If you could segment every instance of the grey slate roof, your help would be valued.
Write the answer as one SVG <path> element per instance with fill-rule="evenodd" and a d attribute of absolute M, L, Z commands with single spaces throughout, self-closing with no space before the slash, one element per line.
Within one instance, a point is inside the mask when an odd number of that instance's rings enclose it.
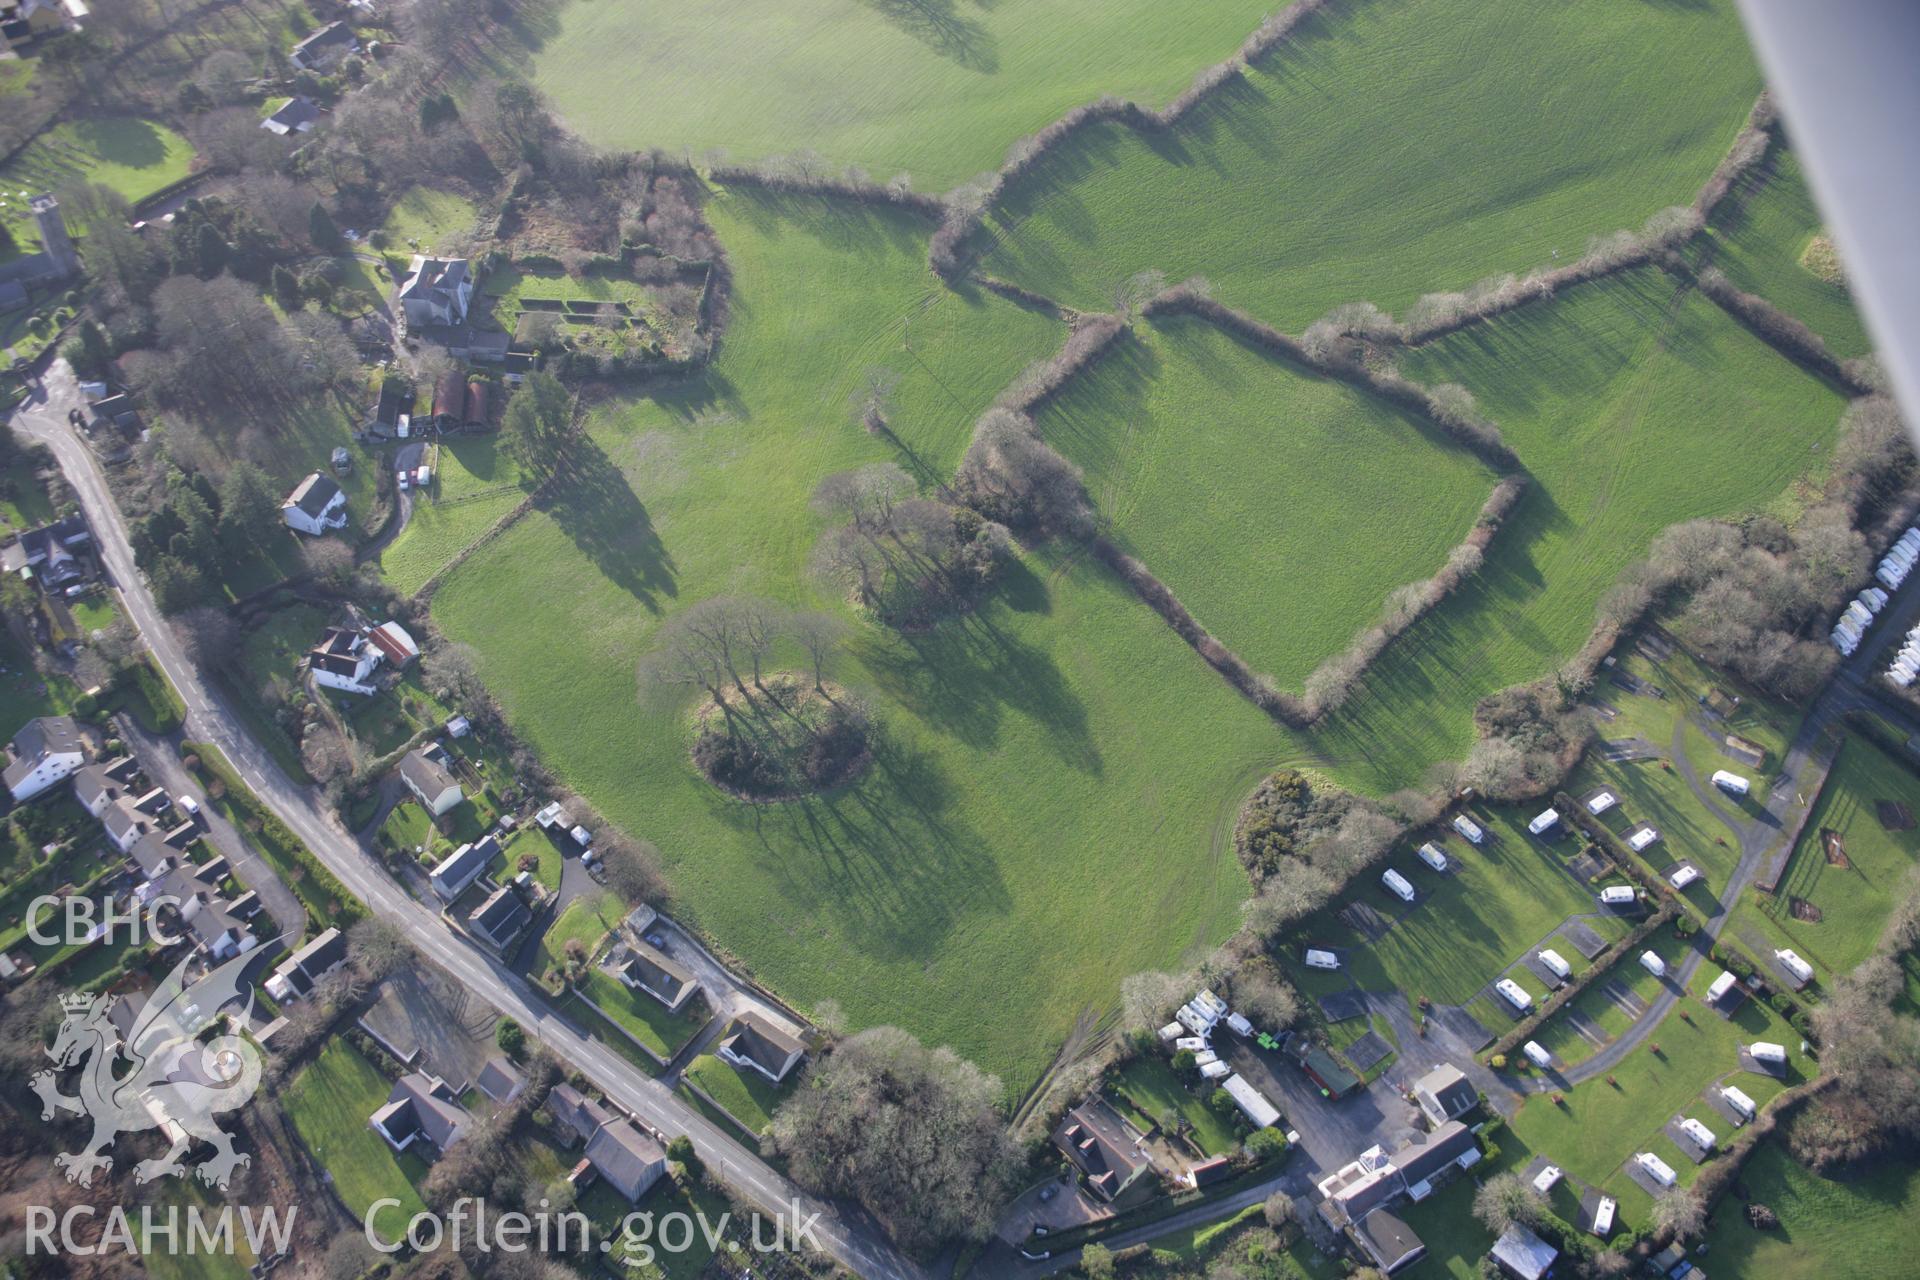
<path fill-rule="evenodd" d="M 25 779 L 49 756 L 83 751 L 77 723 L 69 716 L 41 716 L 27 721 L 15 734 L 10 745 L 11 759 L 3 774 L 5 783 L 12 789 Z"/>
<path fill-rule="evenodd" d="M 338 486 L 331 478 L 320 472 L 315 472 L 308 475 L 290 494 L 286 503 L 296 507 L 309 516 L 320 517 L 341 492 Z"/>
<path fill-rule="evenodd" d="M 584 1155 L 601 1177 L 631 1202 L 639 1199 L 665 1172 L 665 1152 L 655 1140 L 639 1131 L 630 1121 L 618 1120 L 600 1128 L 589 1141 Z"/>

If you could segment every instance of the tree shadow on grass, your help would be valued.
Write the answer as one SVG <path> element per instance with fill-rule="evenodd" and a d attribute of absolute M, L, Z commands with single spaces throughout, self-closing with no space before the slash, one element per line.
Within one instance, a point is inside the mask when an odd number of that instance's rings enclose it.
<path fill-rule="evenodd" d="M 890 24 L 924 45 L 938 56 L 964 68 L 984 74 L 995 74 L 999 69 L 997 42 L 991 32 L 981 23 L 958 12 L 954 0 L 862 0 L 865 5 Z"/>
<path fill-rule="evenodd" d="M 644 508 L 622 473 L 592 437 L 584 434 L 573 439 L 547 493 L 536 503 L 608 579 L 629 592 L 652 613 L 661 611 L 657 596 L 677 596 L 676 568 Z"/>
<path fill-rule="evenodd" d="M 912 260 L 922 257 L 933 225 L 928 217 L 906 210 L 880 206 L 850 198 L 777 190 L 744 183 L 728 188 L 728 208 L 769 239 L 791 232 L 808 235 L 834 251 L 866 258 L 904 256 Z"/>
<path fill-rule="evenodd" d="M 993 619 L 997 610 L 1008 603 L 1024 612 L 1045 611 L 1033 598 L 1045 586 L 1036 580 L 1021 582 L 1017 575 L 1031 571 L 1009 569 L 1013 600 L 990 599 L 974 612 L 950 619 L 930 631 L 905 635 L 875 630 L 854 645 L 855 655 L 884 693 L 932 727 L 975 749 L 991 749 L 999 743 L 1005 716 L 1010 709 L 1044 729 L 1057 759 L 1077 770 L 1098 777 L 1104 765 L 1089 732 L 1086 710 L 1052 656 L 1012 634 Z"/>
<path fill-rule="evenodd" d="M 873 761 L 865 777 L 840 791 L 771 805 L 744 805 L 715 793 L 713 803 L 722 821 L 753 834 L 764 854 L 764 867 L 779 880 L 784 899 L 835 918 L 839 936 L 861 952 L 886 960 L 934 957 L 963 914 L 1007 912 L 1011 897 L 984 840 L 952 812 L 956 789 L 935 758 L 875 726 L 872 743 Z"/>

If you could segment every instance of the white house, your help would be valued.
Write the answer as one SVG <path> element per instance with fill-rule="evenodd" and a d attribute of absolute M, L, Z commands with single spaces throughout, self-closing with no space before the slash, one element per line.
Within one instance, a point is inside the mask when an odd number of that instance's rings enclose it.
<path fill-rule="evenodd" d="M 407 326 L 458 325 L 466 323 L 473 283 L 467 259 L 439 258 L 415 253 L 411 261 L 407 277 L 397 294 Z"/>
<path fill-rule="evenodd" d="M 344 527 L 347 523 L 345 495 L 331 478 L 318 471 L 308 475 L 288 496 L 282 503 L 283 519 L 289 527 L 312 536 L 321 536 Z"/>
<path fill-rule="evenodd" d="M 78 771 L 86 760 L 77 723 L 69 716 L 42 716 L 27 721 L 8 743 L 4 780 L 15 803 L 21 803 L 39 794 Z"/>
<path fill-rule="evenodd" d="M 449 758 L 444 747 L 436 742 L 425 748 L 410 751 L 401 759 L 400 774 L 403 782 L 433 817 L 442 816 L 464 800 L 463 791 L 449 768 Z"/>
<path fill-rule="evenodd" d="M 801 1041 L 777 1027 L 756 1012 L 748 1011 L 737 1016 L 716 1048 L 717 1055 L 735 1066 L 754 1070 L 776 1084 L 780 1083 L 805 1054 L 805 1046 Z"/>
<path fill-rule="evenodd" d="M 319 643 L 307 654 L 307 667 L 315 683 L 327 688 L 370 696 L 379 690 L 370 680 L 385 659 L 381 650 L 370 643 L 360 631 L 346 627 L 327 627 Z"/>

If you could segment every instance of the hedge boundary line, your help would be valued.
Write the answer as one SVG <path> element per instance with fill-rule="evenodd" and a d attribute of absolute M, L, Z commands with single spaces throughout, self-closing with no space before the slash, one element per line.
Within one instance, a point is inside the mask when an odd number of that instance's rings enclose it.
<path fill-rule="evenodd" d="M 1262 21 L 1231 56 L 1198 72 L 1188 87 L 1160 111 L 1111 94 L 1070 110 L 1034 134 L 1014 142 L 1000 168 L 951 193 L 940 202 L 942 220 L 929 243 L 928 264 L 935 274 L 950 282 L 964 274 L 961 250 L 1011 183 L 1031 170 L 1052 150 L 1087 127 L 1106 121 L 1119 121 L 1145 134 L 1174 126 L 1205 99 L 1277 48 L 1305 18 L 1329 6 L 1330 0 L 1294 0 L 1286 8 Z"/>
<path fill-rule="evenodd" d="M 1493 1042 L 1486 1051 L 1486 1057 L 1511 1054 L 1515 1048 L 1530 1039 L 1537 1030 L 1593 983 L 1610 974 L 1630 952 L 1658 929 L 1676 918 L 1680 909 L 1668 901 L 1617 943 L 1609 944 L 1609 956 L 1604 964 L 1596 964 L 1549 996 L 1536 1011 Z"/>
<path fill-rule="evenodd" d="M 1769 346 L 1796 363 L 1841 386 L 1855 396 L 1870 395 L 1876 391 L 1857 362 L 1840 360 L 1811 327 L 1764 297 L 1738 288 L 1719 268 L 1707 267 L 1696 273 L 1674 255 L 1666 253 L 1658 261 L 1662 269 L 1677 279 L 1692 283 L 1700 292 Z"/>

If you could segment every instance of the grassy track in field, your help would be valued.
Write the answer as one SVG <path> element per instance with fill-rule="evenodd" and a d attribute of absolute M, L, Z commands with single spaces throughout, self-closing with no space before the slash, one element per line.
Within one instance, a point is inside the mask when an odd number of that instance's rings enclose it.
<path fill-rule="evenodd" d="M 412 594 L 451 559 L 523 500 L 520 468 L 500 446 L 499 436 L 490 435 L 472 438 L 449 438 L 440 445 L 431 499 L 416 495 L 408 525 L 380 555 L 381 573 L 397 592 Z"/>
<path fill-rule="evenodd" d="M 717 146 L 742 163 L 811 149 L 833 173 L 852 163 L 865 166 L 882 180 L 906 169 L 922 189 L 945 190 L 1001 163 L 1007 146 L 1077 106 L 1113 91 L 1158 106 L 1185 88 L 1196 71 L 1229 55 L 1273 6 L 1265 0 L 1209 0 L 1174 7 L 1145 0 L 1031 0 L 1017 5 L 948 0 L 931 3 L 869 3 L 864 0 L 727 0 L 688 6 L 665 0 L 577 0 L 559 11 L 560 29 L 534 60 L 534 79 L 569 125 L 600 147 L 700 153 Z"/>
<path fill-rule="evenodd" d="M 1498 688 L 1549 672 L 1577 649 L 1593 626 L 1595 605 L 1660 530 L 1680 520 L 1761 510 L 1823 456 L 1844 403 L 1839 396 L 1772 351 L 1707 300 L 1648 268 L 1587 287 L 1420 348 L 1403 361 L 1408 374 L 1428 382 L 1460 381 L 1472 390 L 1534 476 L 1476 577 L 1393 644 L 1346 707 L 1321 730 L 1320 742 L 1348 780 L 1373 789 L 1398 787 L 1435 761 L 1464 758 L 1472 743 L 1471 707 Z"/>
<path fill-rule="evenodd" d="M 1337 4 L 1303 23 L 1295 38 L 1170 130 L 1146 135 L 1113 123 L 1087 130 L 1043 160 L 995 210 L 987 270 L 1076 305 L 1105 308 L 1114 284 L 1145 268 L 1208 276 L 1221 298 L 1294 332 L 1335 304 L 1364 298 L 1395 310 L 1427 291 L 1463 288 L 1481 276 L 1575 258 L 1591 236 L 1639 224 L 1657 208 L 1689 202 L 1726 150 L 1762 84 L 1731 0 L 1667 6 L 1538 5 L 1528 0 L 1389 0 L 1383 3 Z"/>
<path fill-rule="evenodd" d="M 1494 480 L 1484 465 L 1413 419 L 1341 383 L 1315 377 L 1241 344 L 1204 321 L 1172 315 L 1127 338 L 1047 408 L 1039 422 L 1046 437 L 1086 470 L 1088 488 L 1123 543 L 1173 589 L 1196 618 L 1258 670 L 1295 689 L 1318 662 L 1345 646 L 1358 628 L 1372 621 L 1393 588 L 1430 576 L 1470 527 Z"/>
<path fill-rule="evenodd" d="M 1782 1224 L 1776 1230 L 1758 1231 L 1747 1224 L 1743 1200 L 1729 1196 L 1721 1202 L 1710 1221 L 1706 1244 L 1717 1271 L 1740 1276 L 1766 1276 L 1776 1280 L 1816 1280 L 1841 1270 L 1860 1280 L 1892 1280 L 1913 1275 L 1912 1225 L 1920 1214 L 1920 1172 L 1911 1159 L 1879 1162 L 1841 1182 L 1818 1176 L 1791 1158 L 1776 1140 L 1757 1149 L 1740 1173 L 1750 1199 L 1773 1209 Z"/>
<path fill-rule="evenodd" d="M 1753 178 L 1717 209 L 1709 237 L 1701 243 L 1711 249 L 1705 260 L 1721 268 L 1738 287 L 1760 295 L 1811 327 L 1841 358 L 1865 355 L 1872 346 L 1846 285 L 1824 281 L 1800 262 L 1809 241 L 1825 228 L 1795 154 L 1777 147 Z"/>
<path fill-rule="evenodd" d="M 950 476 L 973 420 L 1028 361 L 1052 351 L 1063 336 L 1056 323 L 991 299 L 940 292 L 923 270 L 926 224 L 836 204 L 730 195 L 710 206 L 736 275 L 733 327 L 712 374 L 598 414 L 575 481 L 470 560 L 435 595 L 435 615 L 450 635 L 478 647 L 484 676 L 535 748 L 614 820 L 663 848 L 683 910 L 750 960 L 756 975 L 802 1005 L 832 995 L 858 1024 L 897 1022 L 1023 1085 L 1046 1064 L 1082 1004 L 1110 1004 L 1119 975 L 1170 962 L 1229 931 L 1246 884 L 1223 837 L 1235 807 L 1265 766 L 1300 753 L 1103 570 L 1050 549 L 1029 553 L 977 615 L 910 638 L 860 625 L 838 678 L 869 701 L 885 735 L 878 763 L 861 782 L 830 798 L 770 807 L 738 805 L 710 789 L 687 760 L 684 706 L 641 700 L 634 671 L 660 618 L 706 596 L 731 591 L 832 608 L 804 568 L 823 521 L 807 505 L 814 483 L 831 471 L 899 455 L 851 422 L 847 404 L 868 368 L 884 364 L 902 374 L 891 419 L 913 466 L 932 482 Z M 1142 922 L 1119 935 L 1105 923 L 1118 915 Z"/>

